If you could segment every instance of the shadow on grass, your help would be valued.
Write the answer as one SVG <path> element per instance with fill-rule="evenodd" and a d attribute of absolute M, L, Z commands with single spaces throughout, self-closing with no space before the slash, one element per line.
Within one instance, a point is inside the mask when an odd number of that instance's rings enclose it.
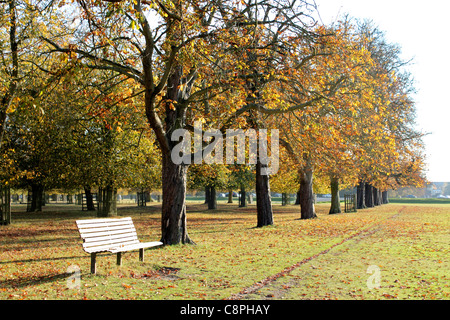
<path fill-rule="evenodd" d="M 39 284 L 49 283 L 58 281 L 62 279 L 67 279 L 71 275 L 68 273 L 63 273 L 61 274 L 57 274 L 41 276 L 24 277 L 5 280 L 0 282 L 0 288 L 14 288 L 12 289 L 22 288 Z"/>
<path fill-rule="evenodd" d="M 0 261 L 0 265 L 8 264 L 25 263 L 39 262 L 48 261 L 65 260 L 76 259 L 85 258 L 89 258 L 89 255 L 82 255 L 78 256 L 62 257 L 57 257 L 36 259 L 32 259 L 14 260 L 4 261 Z"/>

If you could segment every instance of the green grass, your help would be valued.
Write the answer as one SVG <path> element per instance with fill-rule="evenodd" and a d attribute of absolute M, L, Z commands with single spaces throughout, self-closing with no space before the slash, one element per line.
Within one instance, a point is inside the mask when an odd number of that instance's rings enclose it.
<path fill-rule="evenodd" d="M 450 205 L 450 199 L 427 198 L 426 198 L 393 198 L 388 200 L 390 203 L 409 204 L 446 204 Z"/>
<path fill-rule="evenodd" d="M 115 266 L 115 254 L 99 254 L 96 276 L 89 273 L 90 263 L 89 255 L 82 250 L 81 242 L 74 220 L 93 217 L 92 213 L 83 212 L 70 205 L 47 206 L 43 213 L 22 213 L 23 208 L 14 206 L 13 225 L 0 227 L 0 299 L 225 299 L 260 281 L 281 273 L 287 268 L 334 246 L 331 250 L 312 259 L 251 294 L 241 297 L 247 299 L 393 299 L 449 299 L 449 274 L 448 237 L 450 206 L 436 204 L 419 206 L 392 204 L 347 214 L 328 215 L 328 204 L 317 204 L 318 218 L 311 220 L 299 220 L 299 206 L 274 206 L 274 227 L 256 228 L 255 205 L 240 210 L 236 204 L 219 203 L 219 210 L 208 211 L 204 204 L 188 203 L 188 232 L 197 245 L 178 245 L 146 251 L 145 263 L 138 260 L 138 252 L 124 253 L 122 267 Z M 160 204 L 154 203 L 145 208 L 120 206 L 119 215 L 132 217 L 141 241 L 154 241 L 160 238 Z M 381 272 L 381 288 L 369 290 L 366 283 L 368 277 L 367 268 L 371 265 L 379 265 Z M 78 266 L 81 270 L 80 289 L 69 289 L 70 274 L 65 273 L 69 266 Z M 368 232 L 355 235 L 368 228 Z"/>

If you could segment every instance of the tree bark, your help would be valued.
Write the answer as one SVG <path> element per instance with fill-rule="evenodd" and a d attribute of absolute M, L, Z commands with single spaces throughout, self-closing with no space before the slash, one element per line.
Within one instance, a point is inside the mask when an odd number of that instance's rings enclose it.
<path fill-rule="evenodd" d="M 210 193 L 211 187 L 209 186 L 205 186 L 205 200 L 204 204 L 209 204 L 210 200 Z"/>
<path fill-rule="evenodd" d="M 273 225 L 273 214 L 271 202 L 270 190 L 269 175 L 261 175 L 261 169 L 265 166 L 258 159 L 256 166 L 256 191 L 257 213 L 257 228 L 262 227 L 270 225 Z"/>
<path fill-rule="evenodd" d="M 362 209 L 366 208 L 365 203 L 365 183 L 362 181 L 361 180 L 357 186 L 357 209 Z"/>
<path fill-rule="evenodd" d="M 161 229 L 162 235 L 161 240 L 165 245 L 184 244 L 194 244 L 187 233 L 186 214 L 186 191 L 187 165 L 179 164 L 174 164 L 169 153 L 162 156 L 162 186 L 163 194 Z"/>
<path fill-rule="evenodd" d="M 381 197 L 380 190 L 377 188 L 373 187 L 373 201 L 374 206 L 380 206 L 381 204 Z"/>
<path fill-rule="evenodd" d="M 32 190 L 31 191 L 32 196 L 31 203 L 29 208 L 27 208 L 27 211 L 32 212 L 41 212 L 42 210 L 42 205 L 44 197 L 43 196 L 44 192 L 44 188 L 42 185 L 33 183 L 31 186 Z"/>
<path fill-rule="evenodd" d="M 11 207 L 10 198 L 11 200 L 10 188 L 6 186 L 0 185 L 0 225 L 7 225 L 11 224 Z"/>
<path fill-rule="evenodd" d="M 247 205 L 246 193 L 245 186 L 241 185 L 241 188 L 239 192 L 239 207 L 246 207 Z"/>
<path fill-rule="evenodd" d="M 91 191 L 91 187 L 89 186 L 85 186 L 84 189 L 86 197 L 86 202 L 87 210 L 90 211 L 96 211 L 93 199 L 93 196 Z"/>
<path fill-rule="evenodd" d="M 211 210 L 217 209 L 217 203 L 216 190 L 215 186 L 210 186 L 209 188 L 210 192 L 208 202 L 208 209 Z"/>
<path fill-rule="evenodd" d="M 286 193 L 282 193 L 282 206 L 286 206 L 288 203 L 288 194 Z"/>
<path fill-rule="evenodd" d="M 300 205 L 300 189 L 299 189 L 296 194 L 296 200 L 295 205 Z"/>
<path fill-rule="evenodd" d="M 331 197 L 332 195 L 331 201 L 331 205 L 330 209 L 329 214 L 334 214 L 341 213 L 341 208 L 339 194 L 339 179 L 335 177 L 332 177 L 330 182 L 331 192 Z"/>
<path fill-rule="evenodd" d="M 97 215 L 99 217 L 110 217 L 117 216 L 117 189 L 110 185 L 109 185 L 104 189 L 99 189 L 98 195 L 99 205 L 99 209 Z"/>
<path fill-rule="evenodd" d="M 161 241 L 165 245 L 188 244 L 195 244 L 190 238 L 187 232 L 186 217 L 186 184 L 188 164 L 174 164 L 171 158 L 171 153 L 176 143 L 171 141 L 171 137 L 174 130 L 184 127 L 186 118 L 186 106 L 184 103 L 188 96 L 193 83 L 193 77 L 183 88 L 183 93 L 180 89 L 183 72 L 180 65 L 172 65 L 172 70 L 170 75 L 167 80 L 167 91 L 164 97 L 165 111 L 164 126 L 154 107 L 156 96 L 153 84 L 154 75 L 150 72 L 152 63 L 151 54 L 143 56 L 143 61 L 145 84 L 146 89 L 145 96 L 145 103 L 147 119 L 154 132 L 162 153 L 162 195 L 163 199 L 161 213 Z"/>
<path fill-rule="evenodd" d="M 228 203 L 233 203 L 233 190 L 230 189 L 228 193 Z"/>
<path fill-rule="evenodd" d="M 388 191 L 383 191 L 382 194 L 382 204 L 388 204 L 389 202 L 388 195 Z"/>
<path fill-rule="evenodd" d="M 314 200 L 313 185 L 313 170 L 307 166 L 300 174 L 300 197 L 301 215 L 301 219 L 311 219 L 317 217 L 315 210 Z"/>
<path fill-rule="evenodd" d="M 374 207 L 373 194 L 373 186 L 368 183 L 365 183 L 365 206 L 369 208 Z"/>

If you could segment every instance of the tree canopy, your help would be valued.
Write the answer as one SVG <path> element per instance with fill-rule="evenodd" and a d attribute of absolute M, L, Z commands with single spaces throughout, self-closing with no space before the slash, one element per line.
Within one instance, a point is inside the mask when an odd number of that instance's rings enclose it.
<path fill-rule="evenodd" d="M 256 190 L 258 200 L 258 227 L 274 223 L 271 214 L 270 189 L 285 192 L 300 192 L 301 218 L 314 218 L 314 187 L 327 185 L 351 187 L 366 183 L 380 190 L 423 183 L 424 154 L 421 138 L 423 134 L 415 129 L 414 82 L 396 44 L 388 43 L 383 33 L 371 21 L 360 21 L 344 17 L 332 25 L 321 25 L 310 17 L 315 7 L 307 1 L 283 0 L 274 2 L 262 0 L 167 1 L 35 0 L 8 0 L 0 2 L 1 13 L 0 46 L 2 58 L 0 72 L 0 136 L 2 183 L 16 186 L 35 185 L 45 188 L 74 188 L 95 187 L 115 190 L 122 187 L 130 188 L 161 189 L 163 196 L 161 223 L 162 240 L 165 244 L 194 243 L 187 232 L 186 207 L 186 189 L 210 186 L 226 189 Z M 193 132 L 195 122 L 201 122 L 203 132 L 217 127 L 223 135 L 227 129 L 279 130 L 280 156 L 278 173 L 271 176 L 262 175 L 266 165 L 259 153 L 254 164 L 173 163 L 171 156 L 179 142 L 172 134 L 179 129 Z M 213 142 L 200 140 L 200 154 Z M 266 139 L 276 141 L 276 135 L 269 134 Z"/>

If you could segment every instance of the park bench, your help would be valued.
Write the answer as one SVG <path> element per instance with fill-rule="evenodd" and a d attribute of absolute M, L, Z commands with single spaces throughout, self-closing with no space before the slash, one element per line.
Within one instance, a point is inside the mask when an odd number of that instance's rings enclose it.
<path fill-rule="evenodd" d="M 83 250 L 91 254 L 91 273 L 96 274 L 96 254 L 102 252 L 106 252 L 117 253 L 117 265 L 122 265 L 122 252 L 130 251 L 139 249 L 139 257 L 140 261 L 144 261 L 144 249 L 163 245 L 163 243 L 158 241 L 152 242 L 140 242 L 137 236 L 136 230 L 131 217 L 115 219 L 109 218 L 95 219 L 77 220 L 76 223 L 81 237 L 83 241 Z"/>

